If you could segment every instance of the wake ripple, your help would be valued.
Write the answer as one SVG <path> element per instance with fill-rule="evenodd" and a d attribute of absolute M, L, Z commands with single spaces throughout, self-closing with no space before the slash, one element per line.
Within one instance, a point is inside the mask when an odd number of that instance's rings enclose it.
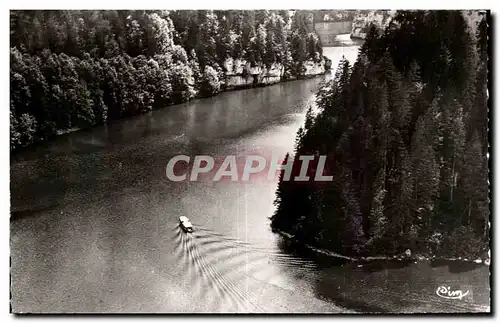
<path fill-rule="evenodd" d="M 271 284 L 275 287 L 281 287 L 272 282 L 280 279 L 284 275 L 282 271 L 292 269 L 302 275 L 312 274 L 318 270 L 313 262 L 298 258 L 265 246 L 261 246 L 225 236 L 211 230 L 196 226 L 195 232 L 187 234 L 178 226 L 174 228 L 174 253 L 178 262 L 183 264 L 189 282 L 189 286 L 199 297 L 210 312 L 251 313 L 263 313 L 269 311 L 259 298 L 259 293 Z"/>

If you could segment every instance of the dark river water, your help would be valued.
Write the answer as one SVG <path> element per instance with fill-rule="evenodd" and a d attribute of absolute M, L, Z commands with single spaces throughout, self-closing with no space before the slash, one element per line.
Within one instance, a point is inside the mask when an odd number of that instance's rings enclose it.
<path fill-rule="evenodd" d="M 258 177 L 247 182 L 219 181 L 173 182 L 166 179 L 165 168 L 170 158 L 176 155 L 246 156 L 250 154 L 274 154 L 282 157 L 293 148 L 296 131 L 303 123 L 306 110 L 314 100 L 314 94 L 323 78 L 287 82 L 268 87 L 222 93 L 217 97 L 189 102 L 107 125 L 62 136 L 53 141 L 21 153 L 11 158 L 11 304 L 13 312 L 215 312 L 262 313 L 429 312 L 489 311 L 489 267 L 454 262 L 437 264 L 425 263 L 405 264 L 388 262 L 360 265 L 313 255 L 291 246 L 270 230 L 268 217 L 273 213 L 276 181 Z M 325 54 L 332 58 L 335 67 L 343 54 L 352 60 L 356 57 L 357 46 L 342 35 L 338 47 L 325 48 Z M 435 290 L 442 285 L 469 292 L 464 298 L 451 300 L 439 297 Z M 195 228 L 194 234 L 185 234 L 178 226 L 179 216 L 189 216 Z"/>

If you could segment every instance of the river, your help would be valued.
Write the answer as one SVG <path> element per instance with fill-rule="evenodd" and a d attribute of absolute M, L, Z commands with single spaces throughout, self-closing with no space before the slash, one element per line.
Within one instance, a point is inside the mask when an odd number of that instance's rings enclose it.
<path fill-rule="evenodd" d="M 267 87 L 222 93 L 218 96 L 169 107 L 136 117 L 102 126 L 61 136 L 53 141 L 22 152 L 11 159 L 11 306 L 15 313 L 51 312 L 189 313 L 202 312 L 278 313 L 421 312 L 489 311 L 489 267 L 480 265 L 469 265 L 455 262 L 438 264 L 420 263 L 412 264 L 382 263 L 360 266 L 314 255 L 291 247 L 279 236 L 271 232 L 268 217 L 273 214 L 276 181 L 259 178 L 244 182 L 185 181 L 175 183 L 166 179 L 165 168 L 172 155 L 244 156 L 255 153 L 284 155 L 292 150 L 297 129 L 303 124 L 306 110 L 314 102 L 314 94 L 323 78 L 286 82 Z M 332 58 L 334 68 L 343 55 L 354 62 L 359 44 L 341 34 L 338 46 L 325 48 L 325 55 Z M 436 296 L 436 288 L 444 284 L 470 293 L 461 300 L 450 300 Z M 192 235 L 184 234 L 178 226 L 178 217 L 189 216 L 196 230 Z"/>

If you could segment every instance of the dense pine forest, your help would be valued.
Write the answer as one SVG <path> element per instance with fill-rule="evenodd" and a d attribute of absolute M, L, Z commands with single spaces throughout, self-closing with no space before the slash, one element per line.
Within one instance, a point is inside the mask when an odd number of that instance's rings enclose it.
<path fill-rule="evenodd" d="M 322 49 L 317 36 L 310 27 L 310 15 L 300 12 L 258 10 L 254 11 L 112 11 L 10 11 L 10 99 L 11 151 L 72 129 L 84 128 L 189 100 L 196 97 L 213 96 L 225 89 L 225 78 L 228 74 L 227 59 L 242 60 L 246 64 L 242 74 L 249 73 L 248 69 L 257 66 L 271 68 L 275 63 L 280 65 L 279 81 L 304 76 L 304 62 L 323 62 Z"/>
<path fill-rule="evenodd" d="M 324 173 L 334 176 L 331 182 L 307 182 L 284 181 L 282 172 L 277 192 L 276 209 L 271 225 L 275 229 L 294 235 L 301 242 L 350 256 L 387 256 L 400 255 L 410 250 L 413 256 L 460 257 L 484 257 L 489 248 L 488 133 L 487 81 L 488 65 L 486 16 L 472 26 L 464 13 L 457 11 L 399 11 L 384 31 L 371 27 L 354 65 L 344 59 L 340 64 L 334 79 L 325 84 L 317 94 L 317 113 L 309 109 L 304 127 L 298 130 L 295 153 L 286 156 L 286 162 L 293 157 L 296 164 L 300 155 L 328 155 Z"/>

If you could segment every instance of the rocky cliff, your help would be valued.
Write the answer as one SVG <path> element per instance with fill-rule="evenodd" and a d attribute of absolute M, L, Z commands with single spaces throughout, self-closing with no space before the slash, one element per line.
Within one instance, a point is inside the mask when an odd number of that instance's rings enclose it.
<path fill-rule="evenodd" d="M 373 10 L 369 11 L 363 11 L 359 12 L 354 19 L 352 25 L 351 38 L 365 39 L 368 32 L 369 28 L 372 23 L 381 28 L 382 29 L 387 26 L 394 15 L 396 11 L 382 10 Z"/>
<path fill-rule="evenodd" d="M 285 76 L 285 69 L 283 65 L 279 63 L 274 63 L 268 68 L 263 64 L 258 64 L 257 66 L 253 66 L 244 60 L 228 58 L 224 63 L 225 71 L 225 80 L 223 80 L 223 87 L 228 90 L 239 88 L 270 85 L 281 81 L 298 78 L 295 76 Z M 304 78 L 324 74 L 325 72 L 325 61 L 321 60 L 320 62 L 306 61 L 303 64 L 299 78 L 304 77 Z"/>

